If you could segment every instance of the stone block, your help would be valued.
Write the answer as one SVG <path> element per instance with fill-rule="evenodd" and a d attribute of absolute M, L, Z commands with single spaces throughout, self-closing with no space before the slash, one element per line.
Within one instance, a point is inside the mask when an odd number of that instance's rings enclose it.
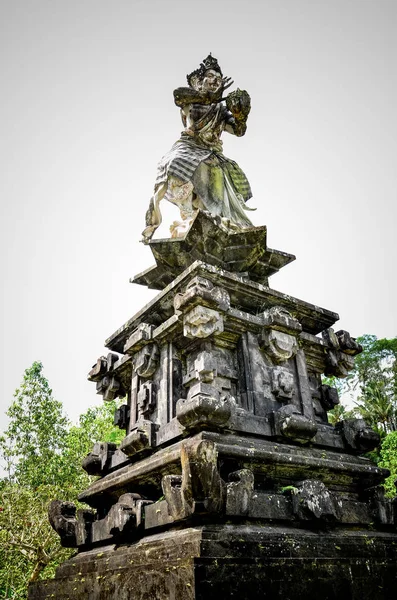
<path fill-rule="evenodd" d="M 124 352 L 130 354 L 134 354 L 138 351 L 145 345 L 151 341 L 155 327 L 156 326 L 145 323 L 140 323 L 136 329 L 134 330 L 125 343 L 124 348 Z"/>
<path fill-rule="evenodd" d="M 123 439 L 120 445 L 120 450 L 128 456 L 132 456 L 144 450 L 150 449 L 155 444 L 155 425 L 150 421 L 143 420 L 136 423 L 136 425 L 132 431 Z"/>
<path fill-rule="evenodd" d="M 377 447 L 380 442 L 380 436 L 368 426 L 363 419 L 346 419 L 337 424 L 337 430 L 341 432 L 346 442 L 351 449 L 361 452 L 367 452 Z"/>
<path fill-rule="evenodd" d="M 269 357 L 271 361 L 277 364 L 286 362 L 286 361 L 295 356 L 298 350 L 298 344 L 296 338 L 292 335 L 276 330 L 271 329 L 264 332 L 261 337 L 261 344 L 265 352 Z"/>
<path fill-rule="evenodd" d="M 298 442 L 305 443 L 309 442 L 317 433 L 317 424 L 312 420 L 299 413 L 293 405 L 287 405 L 275 413 L 274 414 L 275 432 L 293 440 Z"/>
<path fill-rule="evenodd" d="M 224 328 L 222 315 L 217 311 L 200 305 L 194 307 L 183 316 L 183 333 L 186 338 L 206 338 L 212 335 L 223 332 Z"/>
<path fill-rule="evenodd" d="M 219 394 L 215 397 L 198 393 L 191 398 L 178 400 L 176 408 L 176 415 L 179 422 L 187 429 L 201 428 L 204 426 L 211 428 L 225 428 L 232 417 L 236 408 L 235 400 L 231 396 L 220 397 Z"/>

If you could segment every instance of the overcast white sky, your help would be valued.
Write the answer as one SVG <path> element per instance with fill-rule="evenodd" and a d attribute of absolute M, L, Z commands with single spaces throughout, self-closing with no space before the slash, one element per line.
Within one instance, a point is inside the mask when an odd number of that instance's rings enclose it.
<path fill-rule="evenodd" d="M 218 58 L 224 72 L 253 97 L 246 137 L 224 136 L 224 153 L 238 162 L 250 181 L 257 213 L 250 213 L 256 225 L 268 225 L 268 246 L 296 254 L 297 260 L 271 279 L 271 287 L 340 313 L 338 328 L 348 329 L 354 337 L 368 332 L 384 338 L 397 336 L 396 298 L 397 70 L 397 4 L 396 0 L 193 0 L 2 0 L 0 4 L 1 134 L 0 144 L 1 252 L 1 413 L 8 407 L 25 369 L 40 359 L 54 392 L 72 419 L 100 400 L 85 375 L 103 350 L 103 341 L 154 296 L 155 292 L 127 283 L 130 277 L 153 264 L 150 250 L 139 243 L 158 161 L 179 136 L 182 124 L 171 93 L 210 51 Z"/>

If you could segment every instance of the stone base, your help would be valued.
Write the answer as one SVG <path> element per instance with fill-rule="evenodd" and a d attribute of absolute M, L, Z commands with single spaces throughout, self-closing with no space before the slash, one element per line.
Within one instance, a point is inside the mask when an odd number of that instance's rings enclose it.
<path fill-rule="evenodd" d="M 287 527 L 241 525 L 207 525 L 158 533 L 130 545 L 103 547 L 78 554 L 58 568 L 56 579 L 36 583 L 30 586 L 29 600 L 57 599 L 116 600 L 219 600 L 234 598 L 241 600 L 293 600 L 303 598 L 309 600 L 395 600 L 397 587 L 397 535 L 389 533 L 351 530 L 313 531 Z"/>

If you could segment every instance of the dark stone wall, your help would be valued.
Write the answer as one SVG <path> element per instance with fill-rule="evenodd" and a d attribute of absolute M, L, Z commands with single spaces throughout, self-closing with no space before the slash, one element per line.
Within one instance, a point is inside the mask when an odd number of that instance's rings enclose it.
<path fill-rule="evenodd" d="M 242 600 L 293 600 L 301 598 L 308 600 L 396 600 L 397 576 L 395 567 L 397 556 L 397 543 L 395 536 L 385 533 L 370 533 L 366 531 L 335 531 L 326 535 L 324 531 L 312 531 L 290 528 L 239 524 L 196 527 L 153 535 L 130 546 L 109 546 L 77 555 L 59 568 L 55 580 L 38 583 L 31 586 L 29 600 L 84 598 L 90 600 L 215 600 L 238 598 Z"/>

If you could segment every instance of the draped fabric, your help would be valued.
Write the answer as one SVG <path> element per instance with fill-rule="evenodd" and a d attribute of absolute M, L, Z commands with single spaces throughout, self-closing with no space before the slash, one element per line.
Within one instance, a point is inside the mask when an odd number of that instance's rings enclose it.
<path fill-rule="evenodd" d="M 155 186 L 155 192 L 166 183 L 172 181 L 174 185 L 168 185 L 164 195 L 165 199 L 173 203 L 178 204 L 175 194 L 175 180 L 179 186 L 191 182 L 195 196 L 201 201 L 203 208 L 211 213 L 229 219 L 238 226 L 243 227 L 253 226 L 245 213 L 251 209 L 245 206 L 245 202 L 252 197 L 250 185 L 244 173 L 236 163 L 222 154 L 222 143 L 220 136 L 227 126 L 230 132 L 234 131 L 234 117 L 222 103 L 208 105 L 193 104 L 189 106 L 188 117 L 182 112 L 182 118 L 186 127 L 180 138 L 158 164 Z"/>

